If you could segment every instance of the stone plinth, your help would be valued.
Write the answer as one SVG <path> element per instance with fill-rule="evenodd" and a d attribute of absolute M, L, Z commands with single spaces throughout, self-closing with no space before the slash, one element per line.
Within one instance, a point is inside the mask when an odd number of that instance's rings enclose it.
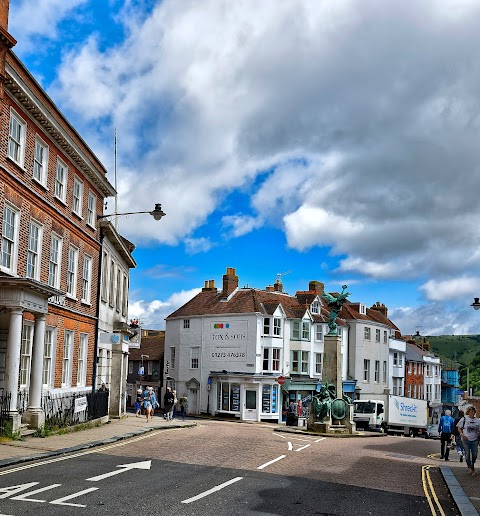
<path fill-rule="evenodd" d="M 342 364 L 341 341 L 341 337 L 337 335 L 333 335 L 327 334 L 324 338 L 324 354 L 322 372 L 322 380 L 334 385 L 336 390 L 336 397 L 341 399 L 343 395 L 342 382 Z"/>

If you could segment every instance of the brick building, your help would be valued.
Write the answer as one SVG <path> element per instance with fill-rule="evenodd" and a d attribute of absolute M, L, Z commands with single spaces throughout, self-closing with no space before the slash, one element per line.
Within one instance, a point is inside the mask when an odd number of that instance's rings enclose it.
<path fill-rule="evenodd" d="M 4 397 L 11 395 L 9 415 L 14 429 L 18 428 L 22 418 L 36 428 L 43 423 L 42 397 L 47 392 L 52 396 L 63 396 L 70 392 L 86 392 L 91 389 L 98 328 L 99 265 L 101 254 L 100 230 L 96 214 L 102 212 L 105 198 L 116 194 L 106 175 L 106 170 L 84 141 L 59 110 L 11 49 L 17 43 L 8 32 L 9 0 L 0 0 L 0 99 L 1 103 L 0 178 L 0 224 L 2 231 L 0 250 L 0 391 Z"/>

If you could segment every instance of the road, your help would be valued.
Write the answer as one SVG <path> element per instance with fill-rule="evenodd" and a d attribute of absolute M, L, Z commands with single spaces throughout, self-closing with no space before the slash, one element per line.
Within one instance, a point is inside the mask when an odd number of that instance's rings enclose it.
<path fill-rule="evenodd" d="M 129 440 L 78 453 L 0 471 L 0 516 L 41 515 L 155 515 L 292 515 L 396 515 L 424 515 L 441 514 L 438 505 L 447 515 L 457 515 L 435 463 L 427 455 L 438 452 L 439 442 L 402 437 L 330 438 L 274 432 L 272 425 L 255 425 L 213 421 L 200 421 L 197 427 L 152 432 Z M 425 474 L 430 477 L 434 490 L 426 492 Z M 436 467 L 426 469 L 430 463 Z"/>

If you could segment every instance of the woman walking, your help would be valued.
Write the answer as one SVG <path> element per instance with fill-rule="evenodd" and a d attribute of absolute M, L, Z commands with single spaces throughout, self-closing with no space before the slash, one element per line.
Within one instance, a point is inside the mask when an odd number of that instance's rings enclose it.
<path fill-rule="evenodd" d="M 466 415 L 461 419 L 459 421 L 457 425 L 460 434 L 462 438 L 462 442 L 465 450 L 465 460 L 468 468 L 472 476 L 476 475 L 475 466 L 478 450 L 478 440 L 480 432 L 480 420 L 476 416 L 476 409 L 473 405 L 466 409 Z"/>

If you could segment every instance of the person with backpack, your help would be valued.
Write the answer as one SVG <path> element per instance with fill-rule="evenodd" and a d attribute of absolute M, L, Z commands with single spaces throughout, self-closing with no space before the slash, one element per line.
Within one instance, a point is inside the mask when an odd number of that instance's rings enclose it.
<path fill-rule="evenodd" d="M 451 411 L 446 409 L 445 415 L 441 416 L 439 423 L 438 429 L 441 439 L 441 454 L 440 459 L 445 459 L 445 461 L 449 461 L 450 445 L 452 439 L 452 435 L 454 420 L 451 416 Z"/>
<path fill-rule="evenodd" d="M 465 450 L 463 446 L 462 439 L 459 431 L 458 424 L 460 420 L 464 417 L 464 412 L 461 410 L 459 410 L 458 415 L 454 420 L 453 432 L 452 433 L 455 439 L 455 443 L 457 452 L 458 453 L 460 462 L 463 462 L 465 455 Z"/>
<path fill-rule="evenodd" d="M 476 474 L 475 469 L 475 465 L 478 449 L 478 440 L 480 432 L 480 420 L 476 416 L 476 408 L 473 406 L 469 406 L 466 410 L 466 414 L 459 422 L 457 426 L 462 437 L 462 442 L 465 449 L 465 461 L 472 477 Z"/>

